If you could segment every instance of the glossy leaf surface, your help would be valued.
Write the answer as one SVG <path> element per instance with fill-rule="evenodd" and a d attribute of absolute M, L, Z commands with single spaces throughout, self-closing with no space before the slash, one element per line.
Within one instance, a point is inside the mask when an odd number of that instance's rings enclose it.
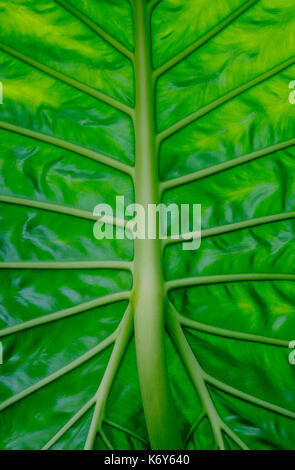
<path fill-rule="evenodd" d="M 0 392 L 0 449 L 146 449 L 150 448 L 223 449 L 295 449 L 295 367 L 288 363 L 289 341 L 295 339 L 294 297 L 295 293 L 295 168 L 294 107 L 289 100 L 289 83 L 295 79 L 294 0 L 129 0 L 71 0 L 0 0 L 0 79 L 3 85 L 3 103 L 0 107 L 0 311 L 3 352 Z M 128 239 L 98 240 L 93 237 L 94 206 L 104 202 L 115 208 L 117 194 L 126 197 L 124 202 L 202 204 L 202 244 L 197 251 L 186 251 L 174 240 L 136 243 Z"/>

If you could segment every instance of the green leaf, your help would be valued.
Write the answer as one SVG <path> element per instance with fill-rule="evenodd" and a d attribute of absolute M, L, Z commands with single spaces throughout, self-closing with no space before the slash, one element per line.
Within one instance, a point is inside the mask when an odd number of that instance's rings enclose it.
<path fill-rule="evenodd" d="M 294 125 L 295 108 L 289 100 L 289 84 L 295 77 L 294 0 L 103 0 L 4 0 L 0 0 L 1 14 L 0 51 L 0 79 L 3 85 L 3 103 L 0 107 L 0 234 L 0 337 L 3 348 L 0 393 L 0 449 L 294 449 L 295 431 L 294 383 L 295 369 L 288 361 L 290 341 L 294 339 L 295 258 Z M 97 203 L 109 204 L 115 211 L 117 195 L 125 196 L 125 204 L 202 204 L 202 243 L 198 251 L 184 251 L 181 240 L 96 239 L 92 233 L 96 217 L 92 212 Z M 121 223 L 115 218 L 107 222 L 116 228 Z"/>

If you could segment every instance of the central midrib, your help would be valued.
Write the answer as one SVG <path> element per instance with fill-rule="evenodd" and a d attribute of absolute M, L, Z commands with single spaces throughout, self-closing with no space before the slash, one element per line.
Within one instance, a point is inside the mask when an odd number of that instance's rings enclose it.
<path fill-rule="evenodd" d="M 172 396 L 166 361 L 164 330 L 164 289 L 162 271 L 162 262 L 161 241 L 157 239 L 135 240 L 134 267 L 134 290 L 132 300 L 134 310 L 136 350 L 139 378 L 145 417 L 152 449 L 180 449 L 182 445 L 176 419 L 175 407 Z M 135 62 L 134 66 L 136 102 L 134 123 L 136 160 L 135 167 L 135 202 L 147 209 L 147 204 L 157 204 L 160 198 L 157 155 L 154 101 L 154 84 L 152 78 L 152 68 L 150 30 L 150 16 L 146 0 L 133 0 L 135 40 Z"/>

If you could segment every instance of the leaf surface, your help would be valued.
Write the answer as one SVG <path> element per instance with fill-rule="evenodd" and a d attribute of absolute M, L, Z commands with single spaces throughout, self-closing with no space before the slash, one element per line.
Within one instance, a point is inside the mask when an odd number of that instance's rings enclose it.
<path fill-rule="evenodd" d="M 295 280 L 294 118 L 295 108 L 289 101 L 289 85 L 295 74 L 294 0 L 174 0 L 83 0 L 77 4 L 68 0 L 0 0 L 1 23 L 0 42 L 0 77 L 5 95 L 0 110 L 1 241 L 0 246 L 0 334 L 3 347 L 0 393 L 0 449 L 260 449 L 294 449 L 294 367 L 288 363 L 289 341 L 293 339 Z M 202 204 L 202 242 L 199 250 L 186 252 L 176 240 L 134 241 L 127 239 L 98 240 L 93 237 L 94 206 L 107 202 L 115 211 L 117 195 L 125 196 L 125 203 Z"/>

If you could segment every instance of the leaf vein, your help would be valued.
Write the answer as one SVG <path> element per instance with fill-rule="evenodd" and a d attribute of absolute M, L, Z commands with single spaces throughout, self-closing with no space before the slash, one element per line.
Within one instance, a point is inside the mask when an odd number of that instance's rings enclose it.
<path fill-rule="evenodd" d="M 101 27 L 92 21 L 88 16 L 83 13 L 78 9 L 65 0 L 53 0 L 58 4 L 67 11 L 74 17 L 90 29 L 99 36 L 112 47 L 132 62 L 133 62 L 134 58 L 134 54 L 122 44 L 110 35 Z"/>
<path fill-rule="evenodd" d="M 241 274 L 217 275 L 209 276 L 205 276 L 191 277 L 180 279 L 173 280 L 166 282 L 166 291 L 170 291 L 171 289 L 175 289 L 187 287 L 191 287 L 201 285 L 209 285 L 214 284 L 235 282 L 260 281 L 295 281 L 295 274 L 269 273 L 245 273 Z"/>
<path fill-rule="evenodd" d="M 102 425 L 104 417 L 106 402 L 119 367 L 128 345 L 133 331 L 133 317 L 130 303 L 118 328 L 118 332 L 112 353 L 102 380 L 95 395 L 95 407 L 90 427 L 85 445 L 85 450 L 92 450 L 94 445 L 97 433 L 102 433 Z"/>
<path fill-rule="evenodd" d="M 0 330 L 0 337 L 6 337 L 13 334 L 32 328 L 48 324 L 49 323 L 76 315 L 84 312 L 88 310 L 117 302 L 124 300 L 128 300 L 132 292 L 126 291 L 124 292 L 120 292 L 103 296 L 87 302 L 82 303 L 78 305 L 64 309 L 54 313 L 49 314 L 8 327 L 4 328 Z"/>
<path fill-rule="evenodd" d="M 291 212 L 281 213 L 250 219 L 231 224 L 227 224 L 206 229 L 201 230 L 201 235 L 202 239 L 212 237 L 218 235 L 222 235 L 236 231 L 250 228 L 254 228 L 265 224 L 274 223 L 282 221 L 286 221 L 295 218 L 295 211 Z M 170 244 L 180 243 L 184 241 L 188 241 L 198 235 L 196 232 L 189 232 L 191 233 L 181 234 L 178 238 L 170 237 L 163 241 L 164 246 Z"/>
<path fill-rule="evenodd" d="M 182 51 L 174 56 L 174 57 L 154 71 L 154 80 L 157 80 L 160 76 L 164 74 L 169 70 L 177 65 L 187 57 L 195 52 L 223 30 L 237 19 L 259 0 L 248 0 L 241 6 L 235 10 L 230 14 L 222 21 L 212 29 L 187 47 Z"/>
<path fill-rule="evenodd" d="M 9 55 L 14 57 L 26 64 L 34 68 L 51 77 L 53 77 L 66 84 L 106 104 L 127 115 L 133 119 L 134 111 L 131 107 L 102 92 L 91 87 L 83 83 L 49 67 L 26 55 L 17 51 L 16 50 L 1 43 L 0 44 L 0 49 Z"/>
<path fill-rule="evenodd" d="M 30 395 L 39 390 L 58 379 L 71 372 L 98 354 L 111 345 L 114 341 L 116 336 L 116 332 L 115 332 L 109 336 L 109 337 L 102 341 L 96 346 L 75 360 L 43 379 L 30 386 L 18 393 L 9 398 L 0 404 L 0 411 L 4 410 Z"/>
<path fill-rule="evenodd" d="M 91 150 L 70 142 L 64 140 L 60 138 L 51 136 L 19 126 L 2 121 L 0 121 L 0 128 L 5 130 L 11 132 L 39 141 L 52 145 L 88 158 L 98 162 L 122 172 L 128 174 L 133 178 L 134 172 L 134 168 L 110 157 L 95 151 Z"/>
<path fill-rule="evenodd" d="M 236 97 L 267 80 L 282 71 L 289 67 L 295 63 L 295 57 L 291 57 L 291 58 L 287 60 L 268 71 L 242 85 L 221 97 L 205 106 L 197 111 L 190 114 L 176 123 L 161 132 L 157 136 L 157 141 L 158 147 L 165 140 L 169 138 L 180 131 L 184 128 L 195 122 L 202 117 L 215 110 L 224 104 L 230 101 Z"/>
<path fill-rule="evenodd" d="M 295 145 L 295 139 L 292 139 L 285 141 L 263 149 L 247 154 L 207 168 L 162 182 L 161 185 L 161 192 L 194 182 L 202 179 L 222 172 L 243 164 L 263 157 L 271 155 L 276 152 L 287 149 Z"/>

